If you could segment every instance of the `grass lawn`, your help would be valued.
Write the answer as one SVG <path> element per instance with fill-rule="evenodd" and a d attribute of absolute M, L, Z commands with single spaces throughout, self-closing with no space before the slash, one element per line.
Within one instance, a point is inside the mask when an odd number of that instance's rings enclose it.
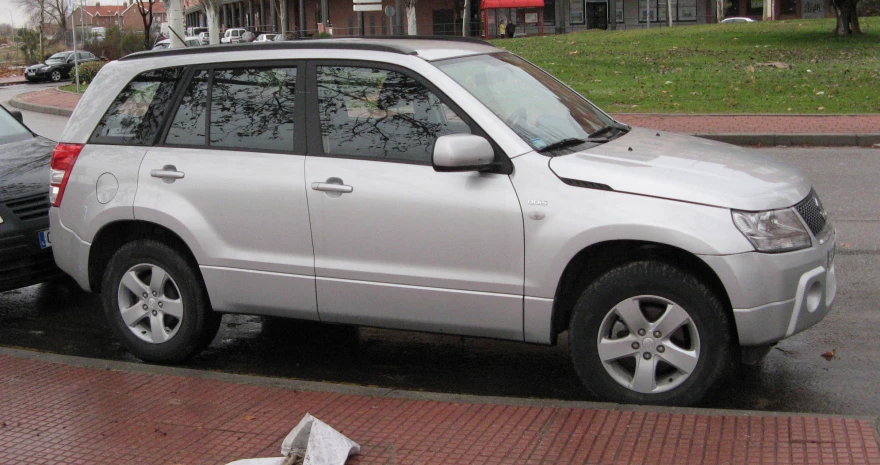
<path fill-rule="evenodd" d="M 70 84 L 59 86 L 59 90 L 75 93 L 77 92 L 77 87 L 75 82 Z M 79 89 L 80 87 L 80 94 L 84 93 L 88 86 L 88 84 L 80 84 Z"/>
<path fill-rule="evenodd" d="M 592 31 L 563 35 L 495 40 L 495 44 L 520 55 L 547 70 L 609 112 L 718 113 L 793 113 L 813 114 L 880 113 L 880 17 L 860 18 L 863 36 L 840 38 L 831 34 L 835 19 L 802 20 L 706 25 L 619 31 Z M 770 62 L 785 63 L 789 68 L 759 65 Z"/>

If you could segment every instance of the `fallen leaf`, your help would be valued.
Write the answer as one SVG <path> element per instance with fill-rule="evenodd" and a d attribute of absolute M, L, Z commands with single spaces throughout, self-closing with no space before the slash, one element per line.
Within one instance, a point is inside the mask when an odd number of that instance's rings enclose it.
<path fill-rule="evenodd" d="M 830 361 L 835 357 L 836 351 L 836 349 L 832 349 L 831 351 L 828 351 L 820 355 L 828 361 Z"/>
<path fill-rule="evenodd" d="M 750 73 L 754 73 L 755 72 L 755 68 L 751 65 L 746 67 L 746 71 Z"/>
<path fill-rule="evenodd" d="M 824 110 L 824 107 L 818 107 L 817 110 L 820 111 Z"/>
<path fill-rule="evenodd" d="M 248 421 L 252 421 L 256 419 L 256 416 L 252 415 L 245 415 L 243 418 L 243 419 Z"/>
<path fill-rule="evenodd" d="M 853 247 L 853 244 L 851 243 L 840 243 L 839 245 L 845 248 L 849 248 Z"/>
<path fill-rule="evenodd" d="M 569 55 L 572 55 L 580 53 L 576 50 L 574 51 L 569 52 Z"/>

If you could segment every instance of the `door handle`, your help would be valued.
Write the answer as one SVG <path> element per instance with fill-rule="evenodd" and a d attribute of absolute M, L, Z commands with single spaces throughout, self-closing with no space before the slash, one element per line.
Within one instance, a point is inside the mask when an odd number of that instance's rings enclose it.
<path fill-rule="evenodd" d="M 160 169 L 155 169 L 150 171 L 150 176 L 163 179 L 164 181 L 168 183 L 172 182 L 177 179 L 181 179 L 185 177 L 185 173 L 181 171 L 177 171 L 176 167 L 172 165 L 167 165 Z"/>
<path fill-rule="evenodd" d="M 332 183 L 313 182 L 310 187 L 314 190 L 335 193 L 349 193 L 353 192 L 353 187 L 348 185 Z"/>

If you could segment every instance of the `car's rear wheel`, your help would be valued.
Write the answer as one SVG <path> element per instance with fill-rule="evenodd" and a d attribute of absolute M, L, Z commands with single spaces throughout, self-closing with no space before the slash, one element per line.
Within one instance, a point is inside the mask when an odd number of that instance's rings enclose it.
<path fill-rule="evenodd" d="M 60 82 L 63 76 L 60 70 L 53 70 L 50 75 L 50 79 L 54 82 Z"/>
<path fill-rule="evenodd" d="M 203 285 L 193 266 L 175 249 L 161 242 L 150 240 L 141 240 L 124 244 L 111 258 L 104 276 L 102 290 L 105 313 L 114 332 L 130 352 L 140 359 L 151 362 L 175 363 L 187 360 L 211 343 L 219 328 L 221 315 L 212 311 Z"/>
<path fill-rule="evenodd" d="M 577 303 L 572 315 L 569 331 L 572 356 L 576 370 L 587 388 L 600 399 L 614 402 L 669 405 L 691 405 L 701 400 L 715 384 L 730 365 L 731 353 L 731 339 L 727 313 L 720 301 L 707 286 L 689 273 L 663 262 L 645 261 L 626 264 L 606 273 L 586 288 Z"/>

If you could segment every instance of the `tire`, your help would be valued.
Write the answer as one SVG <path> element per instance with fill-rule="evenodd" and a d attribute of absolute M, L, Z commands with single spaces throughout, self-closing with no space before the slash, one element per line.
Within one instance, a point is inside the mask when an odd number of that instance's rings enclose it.
<path fill-rule="evenodd" d="M 576 370 L 587 389 L 602 400 L 614 402 L 678 406 L 694 405 L 705 397 L 731 365 L 733 349 L 728 314 L 718 297 L 703 283 L 692 275 L 666 263 L 653 261 L 640 261 L 623 265 L 609 271 L 587 286 L 577 302 L 570 321 L 569 334 L 572 358 Z"/>
<path fill-rule="evenodd" d="M 115 334 L 130 352 L 138 358 L 148 362 L 165 363 L 178 363 L 187 360 L 208 346 L 216 335 L 220 325 L 221 315 L 211 309 L 205 288 L 196 270 L 177 250 L 161 242 L 152 240 L 137 240 L 124 245 L 115 252 L 107 266 L 102 285 L 102 298 L 106 316 Z M 160 282 L 153 282 L 154 276 Z M 165 279 L 160 278 L 164 273 Z"/>
<path fill-rule="evenodd" d="M 53 70 L 50 75 L 50 78 L 52 82 L 59 82 L 61 81 L 63 76 L 60 70 Z"/>

